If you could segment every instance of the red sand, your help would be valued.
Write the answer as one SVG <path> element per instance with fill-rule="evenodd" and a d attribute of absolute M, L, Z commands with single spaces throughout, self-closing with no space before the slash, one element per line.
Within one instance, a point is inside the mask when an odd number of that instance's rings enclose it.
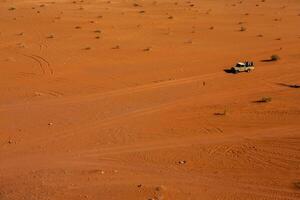
<path fill-rule="evenodd" d="M 229 0 L 177 1 L 98 1 L 92 0 L 76 1 L 42 1 L 1 0 L 0 5 L 0 200 L 33 200 L 168 199 L 244 199 L 300 199 L 300 89 L 289 86 L 300 83 L 300 4 L 299 0 L 257 1 L 248 0 L 238 1 Z M 246 60 L 254 61 L 257 67 L 253 72 L 234 75 L 223 71 L 237 62 Z M 275 62 L 261 62 L 276 53 L 281 59 Z M 271 97 L 273 101 L 266 103 L 254 103 L 263 97 Z M 246 30 L 240 31 L 243 26 Z"/>

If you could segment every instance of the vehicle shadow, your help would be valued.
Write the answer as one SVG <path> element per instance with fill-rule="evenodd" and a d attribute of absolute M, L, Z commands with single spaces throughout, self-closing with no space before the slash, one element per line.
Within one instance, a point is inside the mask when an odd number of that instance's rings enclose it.
<path fill-rule="evenodd" d="M 224 72 L 231 74 L 235 74 L 235 72 L 231 69 L 224 69 Z"/>

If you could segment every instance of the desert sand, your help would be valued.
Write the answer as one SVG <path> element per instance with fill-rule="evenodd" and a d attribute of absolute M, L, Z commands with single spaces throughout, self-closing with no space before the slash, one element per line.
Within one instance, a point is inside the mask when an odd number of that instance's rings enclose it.
<path fill-rule="evenodd" d="M 261 199 L 295 200 L 300 198 L 300 87 L 300 17 L 300 2 L 296 0 L 205 0 L 201 1 L 111 0 L 106 1 L 86 0 L 0 0 L 0 200 L 70 200 L 143 199 L 147 200 L 228 199 L 246 200 Z M 231 74 L 224 71 L 239 61 L 254 61 L 256 69 L 250 73 Z M 276 61 L 269 61 L 270 55 L 277 55 L 281 58 Z M 264 97 L 271 98 L 271 101 L 261 102 Z"/>

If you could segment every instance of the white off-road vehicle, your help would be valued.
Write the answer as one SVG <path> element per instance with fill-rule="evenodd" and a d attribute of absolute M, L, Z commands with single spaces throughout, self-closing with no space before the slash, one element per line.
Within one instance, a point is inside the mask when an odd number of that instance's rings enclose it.
<path fill-rule="evenodd" d="M 252 62 L 239 62 L 235 65 L 237 66 L 232 67 L 231 70 L 233 73 L 246 72 L 252 72 L 250 71 L 254 70 L 254 63 Z"/>

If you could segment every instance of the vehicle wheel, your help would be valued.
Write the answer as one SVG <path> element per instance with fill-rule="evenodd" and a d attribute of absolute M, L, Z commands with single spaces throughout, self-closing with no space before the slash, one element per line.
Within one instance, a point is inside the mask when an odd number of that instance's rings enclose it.
<path fill-rule="evenodd" d="M 248 73 L 252 71 L 249 69 L 247 69 L 246 72 L 248 72 Z"/>

